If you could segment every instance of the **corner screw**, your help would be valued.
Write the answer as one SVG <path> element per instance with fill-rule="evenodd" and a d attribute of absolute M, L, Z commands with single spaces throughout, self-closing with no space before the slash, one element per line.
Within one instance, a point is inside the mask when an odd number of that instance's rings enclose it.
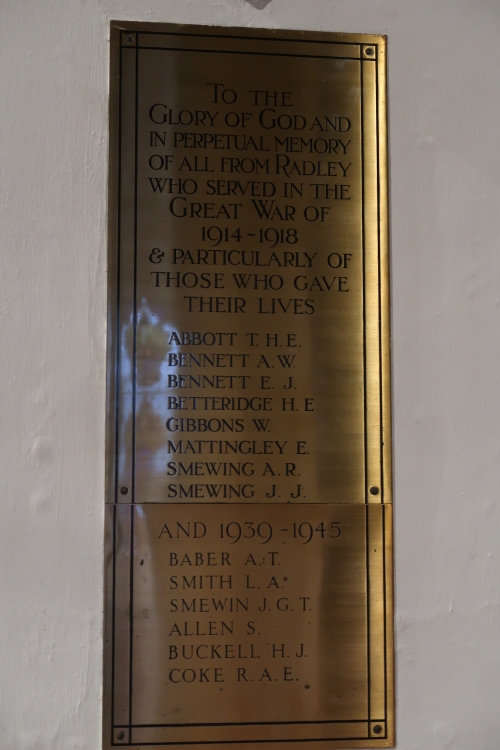
<path fill-rule="evenodd" d="M 373 732 L 376 734 L 380 734 L 382 731 L 382 727 L 378 724 L 373 727 Z"/>
<path fill-rule="evenodd" d="M 378 495 L 379 493 L 379 488 L 376 486 L 374 486 L 370 488 L 370 494 L 374 495 Z"/>
<path fill-rule="evenodd" d="M 128 43 L 132 43 L 134 40 L 132 36 L 129 35 L 125 37 L 125 41 Z"/>
<path fill-rule="evenodd" d="M 365 49 L 365 54 L 369 56 L 373 56 L 374 54 L 374 49 L 370 47 L 366 48 Z"/>
<path fill-rule="evenodd" d="M 120 731 L 117 735 L 117 739 L 119 740 L 123 740 L 125 737 L 125 733 L 122 731 Z"/>

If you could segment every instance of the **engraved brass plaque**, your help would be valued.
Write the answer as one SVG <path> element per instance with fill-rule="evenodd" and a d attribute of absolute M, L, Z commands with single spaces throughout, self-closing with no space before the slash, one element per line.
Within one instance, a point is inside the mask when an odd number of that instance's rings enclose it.
<path fill-rule="evenodd" d="M 390 747 L 394 744 L 392 545 L 385 38 L 377 36 L 113 22 L 111 32 L 110 201 L 106 617 L 104 748 L 266 744 L 276 748 L 289 743 L 312 748 L 321 742 L 340 747 Z"/>

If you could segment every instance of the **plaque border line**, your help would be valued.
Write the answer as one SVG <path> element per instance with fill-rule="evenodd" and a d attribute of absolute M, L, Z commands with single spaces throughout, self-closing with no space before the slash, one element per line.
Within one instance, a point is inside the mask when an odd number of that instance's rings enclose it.
<path fill-rule="evenodd" d="M 365 523 L 366 609 L 366 654 L 367 708 L 368 722 L 370 718 L 371 708 L 370 631 L 370 587 L 369 564 L 369 533 L 367 493 L 368 489 L 367 411 L 366 364 L 366 276 L 365 272 L 366 256 L 365 233 L 365 171 L 364 148 L 364 102 L 363 98 L 364 88 L 363 63 L 360 48 L 359 74 L 360 80 L 360 153 L 361 175 L 361 265 L 362 287 L 362 313 L 363 367 L 363 413 L 364 487 Z"/>
<path fill-rule="evenodd" d="M 112 620 L 111 631 L 111 704 L 110 708 L 111 718 L 111 735 L 113 731 L 115 712 L 115 651 L 116 629 L 116 512 L 118 501 L 119 455 L 118 447 L 119 443 L 119 435 L 120 353 L 119 333 L 120 329 L 120 281 L 121 239 L 121 184 L 122 180 L 121 169 L 122 134 L 122 88 L 123 84 L 122 63 L 122 45 L 120 36 L 118 110 L 117 124 L 118 130 L 117 197 L 116 278 L 116 335 L 117 340 L 115 355 L 116 362 L 114 383 L 115 393 L 115 415 L 114 438 L 115 447 L 114 462 L 114 497 L 112 531 L 112 548 L 113 552 L 112 569 L 112 609 L 111 616 Z"/>
<path fill-rule="evenodd" d="M 288 54 L 260 52 L 242 51 L 235 54 L 316 58 L 345 59 L 359 62 L 360 88 L 361 198 L 362 264 L 363 289 L 362 302 L 363 341 L 364 435 L 365 507 L 366 604 L 367 608 L 366 631 L 367 719 L 361 719 L 360 722 L 371 723 L 371 688 L 370 597 L 368 494 L 367 409 L 366 368 L 366 288 L 365 265 L 366 254 L 365 237 L 365 164 L 364 99 L 364 77 L 363 64 L 374 62 L 376 78 L 378 80 L 378 67 L 375 60 L 364 60 L 360 51 L 360 58 L 349 58 L 329 56 Z M 132 400 L 132 492 L 131 505 L 135 505 L 135 477 L 136 401 L 137 362 L 136 355 L 137 325 L 137 216 L 138 194 L 138 113 L 139 91 L 139 50 L 175 52 L 205 52 L 233 54 L 233 51 L 223 50 L 188 49 L 164 47 L 140 47 L 140 32 L 136 32 L 136 43 L 134 47 L 126 49 L 135 49 L 135 126 L 134 141 L 135 146 L 134 161 L 134 272 L 133 295 L 133 354 L 132 377 L 133 381 Z M 129 657 L 129 737 L 134 727 L 138 728 L 143 725 L 133 725 L 133 629 L 134 573 L 133 569 L 134 549 L 134 513 L 131 506 L 130 556 Z M 295 722 L 299 724 L 320 724 L 324 722 Z M 379 183 L 378 160 L 376 176 L 377 188 Z M 258 725 L 260 722 L 251 722 L 245 725 Z M 338 722 L 333 720 L 325 723 L 333 724 Z M 384 635 L 386 629 L 384 612 Z M 200 726 L 215 726 L 209 723 Z M 285 726 L 290 722 L 279 722 Z M 379 359 L 381 352 L 379 341 Z M 229 722 L 229 726 L 238 724 Z M 367 740 L 370 735 L 368 727 Z M 387 689 L 384 683 L 384 694 Z M 164 725 L 174 727 L 179 725 Z"/>
<path fill-rule="evenodd" d="M 278 37 L 223 34 L 198 33 L 190 32 L 158 31 L 138 29 L 136 33 L 148 35 L 181 36 L 203 38 L 231 39 L 244 40 L 253 40 L 272 42 L 305 43 L 312 44 L 319 44 L 355 46 L 363 46 L 364 42 L 338 41 L 288 38 L 282 37 Z M 273 31 L 293 33 L 297 33 L 296 29 L 269 29 L 269 31 Z M 373 46 L 375 44 L 367 43 Z"/>
<path fill-rule="evenodd" d="M 210 745 L 263 744 L 305 743 L 312 742 L 344 742 L 374 740 L 374 741 L 387 739 L 387 735 L 381 735 L 374 737 L 369 734 L 365 736 L 334 738 L 304 738 L 296 739 L 292 738 L 286 739 L 224 740 L 181 741 L 175 742 L 128 742 L 128 743 L 121 741 L 117 743 L 113 741 L 112 746 L 117 747 L 141 746 L 136 749 L 138 750 L 142 747 L 178 746 L 195 745 Z M 374 747 L 381 747 L 379 745 Z"/>
<path fill-rule="evenodd" d="M 118 225 L 116 263 L 116 321 L 115 416 L 113 532 L 112 611 L 111 746 L 132 746 L 131 735 L 134 728 L 159 728 L 228 726 L 309 725 L 354 723 L 367 723 L 367 737 L 361 737 L 252 740 L 214 740 L 170 742 L 139 742 L 143 746 L 258 744 L 302 742 L 339 742 L 372 740 L 376 741 L 388 739 L 387 589 L 386 570 L 386 518 L 384 497 L 384 427 L 383 400 L 384 391 L 383 374 L 383 319 L 381 280 L 381 241 L 382 225 L 380 172 L 379 63 L 378 44 L 374 42 L 356 42 L 285 38 L 259 37 L 134 30 L 121 28 L 119 36 L 119 86 L 118 123 L 118 186 L 116 200 Z M 367 691 L 368 719 L 277 722 L 237 722 L 223 723 L 136 725 L 132 723 L 133 695 L 133 579 L 135 480 L 135 457 L 136 387 L 137 361 L 136 355 L 137 333 L 137 260 L 138 148 L 139 53 L 139 49 L 156 51 L 201 52 L 359 61 L 360 69 L 361 199 L 362 224 L 363 332 L 365 490 L 367 626 Z M 123 49 L 135 49 L 134 218 L 133 343 L 132 382 L 132 438 L 131 498 L 129 502 L 131 517 L 130 535 L 129 700 L 129 724 L 114 724 L 115 704 L 116 561 L 117 505 L 121 504 L 118 499 L 119 467 L 120 377 L 121 343 L 119 330 L 120 316 L 120 262 L 121 258 L 122 122 Z M 374 62 L 375 68 L 377 230 L 378 260 L 378 323 L 380 443 L 382 525 L 382 537 L 384 660 L 384 719 L 371 719 L 370 640 L 369 516 L 367 446 L 366 342 L 365 215 L 364 133 L 363 100 L 363 62 Z M 299 43 L 360 46 L 360 57 L 223 50 L 211 50 L 139 46 L 139 34 L 222 39 L 242 39 Z M 113 734 L 116 728 L 129 728 L 128 742 L 115 742 Z M 375 59 L 364 59 L 362 48 L 367 45 L 377 48 Z M 374 722 L 384 723 L 384 734 L 373 736 L 369 726 Z M 131 32 L 136 34 L 136 44 L 128 46 L 123 45 L 123 36 Z"/>
<path fill-rule="evenodd" d="M 321 720 L 315 721 L 311 720 L 305 721 L 278 721 L 244 722 L 221 722 L 199 723 L 165 724 L 132 724 L 131 728 L 179 728 L 202 727 L 239 726 L 264 726 L 295 725 L 313 725 L 336 724 L 350 724 L 374 722 L 384 722 L 383 718 L 379 719 L 355 719 Z M 129 724 L 116 724 L 114 728 L 128 728 Z"/>
<path fill-rule="evenodd" d="M 192 48 L 166 47 L 141 46 L 137 45 L 137 49 L 143 50 L 175 52 L 195 52 L 221 54 L 232 54 L 265 56 L 294 57 L 312 59 L 331 59 L 338 60 L 361 61 L 361 57 L 351 57 L 328 55 L 319 55 L 292 53 L 253 52 L 240 50 L 223 50 Z"/>

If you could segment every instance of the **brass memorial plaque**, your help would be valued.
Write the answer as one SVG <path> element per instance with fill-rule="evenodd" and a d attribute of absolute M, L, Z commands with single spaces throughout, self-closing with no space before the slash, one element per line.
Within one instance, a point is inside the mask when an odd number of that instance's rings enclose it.
<path fill-rule="evenodd" d="M 394 742 L 392 543 L 385 38 L 377 36 L 113 22 L 111 32 L 111 90 L 106 623 L 104 748 L 221 745 L 325 747 L 391 747 Z"/>

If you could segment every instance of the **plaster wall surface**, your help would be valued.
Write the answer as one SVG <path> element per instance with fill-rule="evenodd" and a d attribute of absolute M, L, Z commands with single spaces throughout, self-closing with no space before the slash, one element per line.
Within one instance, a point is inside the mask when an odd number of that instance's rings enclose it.
<path fill-rule="evenodd" d="M 101 704 L 106 286 L 107 96 L 109 20 L 118 19 L 380 33 L 389 35 L 389 69 L 396 541 L 397 747 L 401 750 L 494 750 L 499 747 L 500 643 L 500 251 L 500 67 L 499 62 L 500 4 L 495 0 L 197 0 L 2 0 L 0 6 L 1 278 L 0 323 L 2 334 L 1 383 L 0 662 L 2 666 L 0 726 L 1 750 L 97 750 L 100 745 Z"/>

